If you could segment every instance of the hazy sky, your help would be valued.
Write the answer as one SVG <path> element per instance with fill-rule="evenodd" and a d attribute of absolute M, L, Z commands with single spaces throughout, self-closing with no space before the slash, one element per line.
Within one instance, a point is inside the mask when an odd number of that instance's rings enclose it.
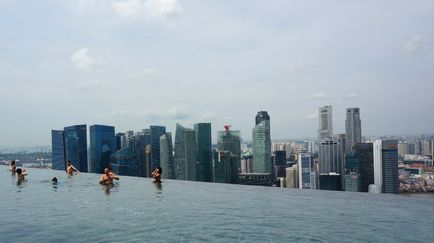
<path fill-rule="evenodd" d="M 235 130 L 241 130 L 243 138 L 249 140 L 257 111 L 266 109 L 271 117 L 272 139 L 285 138 L 315 137 L 317 128 L 317 107 L 332 104 L 335 133 L 344 132 L 345 107 L 361 107 L 362 135 L 387 134 L 416 134 L 434 131 L 434 1 L 361 1 L 221 0 L 217 1 L 195 0 L 58 0 L 33 1 L 0 0 L 0 146 L 37 145 L 50 145 L 51 139 L 50 130 L 76 124 L 101 124 L 114 125 L 117 132 L 128 130 L 140 130 L 154 124 L 166 126 L 173 133 L 176 121 L 189 128 L 196 122 L 212 122 L 213 135 L 226 124 L 231 124 Z"/>

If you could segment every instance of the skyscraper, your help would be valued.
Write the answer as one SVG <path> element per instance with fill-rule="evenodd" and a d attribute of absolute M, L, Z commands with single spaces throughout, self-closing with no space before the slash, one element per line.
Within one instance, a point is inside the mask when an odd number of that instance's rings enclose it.
<path fill-rule="evenodd" d="M 344 144 L 341 138 L 334 137 L 332 138 L 324 139 L 320 141 L 319 150 L 319 157 L 320 173 L 336 173 L 342 175 L 344 171 Z"/>
<path fill-rule="evenodd" d="M 259 111 L 256 116 L 255 119 L 255 125 L 258 125 L 260 122 L 270 120 L 270 116 L 268 115 L 267 111 Z"/>
<path fill-rule="evenodd" d="M 51 131 L 52 145 L 52 169 L 57 170 L 65 170 L 66 166 L 65 165 L 66 161 L 65 160 L 65 152 L 64 135 L 64 131 L 60 130 L 53 130 Z"/>
<path fill-rule="evenodd" d="M 253 173 L 271 173 L 272 171 L 271 166 L 272 168 L 271 157 L 272 159 L 271 149 L 270 126 L 270 117 L 266 111 L 259 111 L 255 119 L 256 123 L 255 127 L 253 129 Z"/>
<path fill-rule="evenodd" d="M 398 171 L 398 157 L 397 140 L 376 140 L 374 143 L 373 153 L 374 157 L 374 185 L 372 188 L 371 192 L 384 193 L 398 193 L 399 188 Z"/>
<path fill-rule="evenodd" d="M 211 123 L 199 123 L 194 125 L 196 145 L 196 151 L 197 155 L 196 156 L 197 160 L 196 173 L 197 173 L 196 177 L 198 181 L 212 182 L 212 153 L 211 130 Z"/>
<path fill-rule="evenodd" d="M 163 126 L 150 126 L 151 140 L 151 157 L 150 172 L 152 172 L 154 167 L 156 166 L 160 166 L 160 137 L 166 133 L 166 128 Z"/>
<path fill-rule="evenodd" d="M 346 119 L 345 124 L 346 130 L 346 143 L 347 147 L 346 151 L 351 151 L 353 146 L 357 143 L 361 143 L 362 142 L 361 129 L 361 125 L 360 112 L 359 108 L 347 108 L 346 111 Z"/>
<path fill-rule="evenodd" d="M 183 180 L 187 180 L 196 181 L 196 151 L 195 134 L 194 130 L 184 127 L 177 123 L 176 127 L 174 155 L 175 168 L 177 172 L 176 175 L 177 179 Z"/>
<path fill-rule="evenodd" d="M 298 160 L 299 186 L 300 189 L 315 189 L 311 187 L 313 182 L 311 181 L 312 173 L 314 173 L 312 166 L 312 158 L 310 153 L 305 152 L 301 152 L 299 155 Z"/>
<path fill-rule="evenodd" d="M 374 173 L 373 150 L 373 144 L 371 143 L 359 143 L 354 146 L 354 150 L 359 162 L 359 171 L 361 184 L 360 191 L 363 192 L 368 192 L 369 190 L 369 186 L 370 184 L 374 184 Z"/>
<path fill-rule="evenodd" d="M 322 139 L 319 145 L 319 155 L 320 189 L 321 187 L 321 178 L 328 181 L 324 182 L 330 184 L 322 188 L 328 188 L 327 190 L 331 189 L 330 183 L 337 178 L 341 179 L 341 182 L 338 188 L 342 188 L 343 183 L 344 165 L 344 142 L 342 138 L 337 137 Z M 322 176 L 324 175 L 332 175 L 330 176 Z M 338 177 L 335 175 L 339 175 Z"/>
<path fill-rule="evenodd" d="M 87 136 L 86 125 L 77 125 L 64 128 L 65 150 L 65 159 L 66 161 L 70 160 L 75 167 L 82 172 L 88 172 L 87 148 Z"/>
<path fill-rule="evenodd" d="M 116 152 L 116 148 L 115 129 L 113 126 L 97 125 L 91 125 L 90 128 L 90 172 L 95 173 L 103 173 L 104 169 L 110 165 L 110 155 Z"/>
<path fill-rule="evenodd" d="M 237 165 L 239 158 L 229 151 L 217 151 L 214 156 L 215 160 L 215 171 L 214 182 L 223 183 L 230 183 L 234 184 L 238 182 L 238 165 Z"/>
<path fill-rule="evenodd" d="M 115 138 L 116 136 L 116 150 L 119 150 L 125 147 L 126 143 L 126 138 L 125 133 L 116 133 Z"/>
<path fill-rule="evenodd" d="M 328 138 L 333 136 L 333 130 L 332 111 L 332 107 L 330 106 L 319 107 L 318 116 L 319 121 L 318 126 L 318 138 L 319 142 L 322 139 Z"/>
<path fill-rule="evenodd" d="M 169 179 L 174 179 L 176 178 L 175 173 L 175 167 L 173 155 L 173 149 L 172 138 L 171 133 L 166 133 L 160 137 L 160 164 L 162 168 L 163 171 L 162 178 Z"/>

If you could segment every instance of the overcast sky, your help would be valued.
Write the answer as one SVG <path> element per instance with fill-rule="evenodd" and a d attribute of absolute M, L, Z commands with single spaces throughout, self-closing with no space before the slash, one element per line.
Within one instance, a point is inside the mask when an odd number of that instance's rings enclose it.
<path fill-rule="evenodd" d="M 226 124 L 231 124 L 234 130 L 241 130 L 243 138 L 249 140 L 257 111 L 266 109 L 271 117 L 272 139 L 310 137 L 315 137 L 317 128 L 317 107 L 332 104 L 335 133 L 344 132 L 345 107 L 361 107 L 362 135 L 433 133 L 434 129 L 434 1 L 359 1 L 221 0 L 217 1 L 195 0 L 55 0 L 28 1 L 0 0 L 0 146 L 51 145 L 50 130 L 76 124 L 99 124 L 114 125 L 117 132 L 147 128 L 151 125 L 165 125 L 173 134 L 176 121 L 189 128 L 198 122 L 212 122 L 213 135 Z"/>

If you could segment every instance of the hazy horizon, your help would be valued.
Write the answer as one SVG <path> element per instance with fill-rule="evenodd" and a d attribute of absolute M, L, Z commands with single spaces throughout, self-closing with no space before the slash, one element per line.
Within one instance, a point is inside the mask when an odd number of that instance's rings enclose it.
<path fill-rule="evenodd" d="M 324 1 L 318 2 L 275 0 L 269 1 L 244 0 L 238 1 L 162 0 L 88 0 L 54 1 L 50 0 L 21 2 L 6 0 L 0 2 L 0 26 L 4 34 L 0 41 L 0 104 L 3 115 L 0 121 L 0 147 L 35 146 L 46 146 L 51 144 L 51 130 L 78 124 L 102 124 L 115 126 L 117 133 L 129 130 L 139 131 L 152 125 L 163 125 L 174 134 L 176 121 L 188 128 L 199 122 L 212 122 L 213 136 L 227 124 L 240 131 L 243 139 L 250 140 L 256 112 L 266 109 L 271 117 L 271 139 L 317 137 L 317 107 L 328 105 L 333 107 L 333 133 L 345 133 L 345 108 L 359 106 L 362 123 L 362 135 L 375 134 L 432 134 L 434 130 L 434 44 L 434 1 Z"/>

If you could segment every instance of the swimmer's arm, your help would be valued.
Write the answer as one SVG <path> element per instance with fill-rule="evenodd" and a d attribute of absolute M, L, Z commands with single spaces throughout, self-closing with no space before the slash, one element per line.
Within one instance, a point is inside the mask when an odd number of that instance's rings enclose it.
<path fill-rule="evenodd" d="M 79 173 L 81 172 L 72 165 L 71 166 L 75 171 L 75 172 Z"/>

